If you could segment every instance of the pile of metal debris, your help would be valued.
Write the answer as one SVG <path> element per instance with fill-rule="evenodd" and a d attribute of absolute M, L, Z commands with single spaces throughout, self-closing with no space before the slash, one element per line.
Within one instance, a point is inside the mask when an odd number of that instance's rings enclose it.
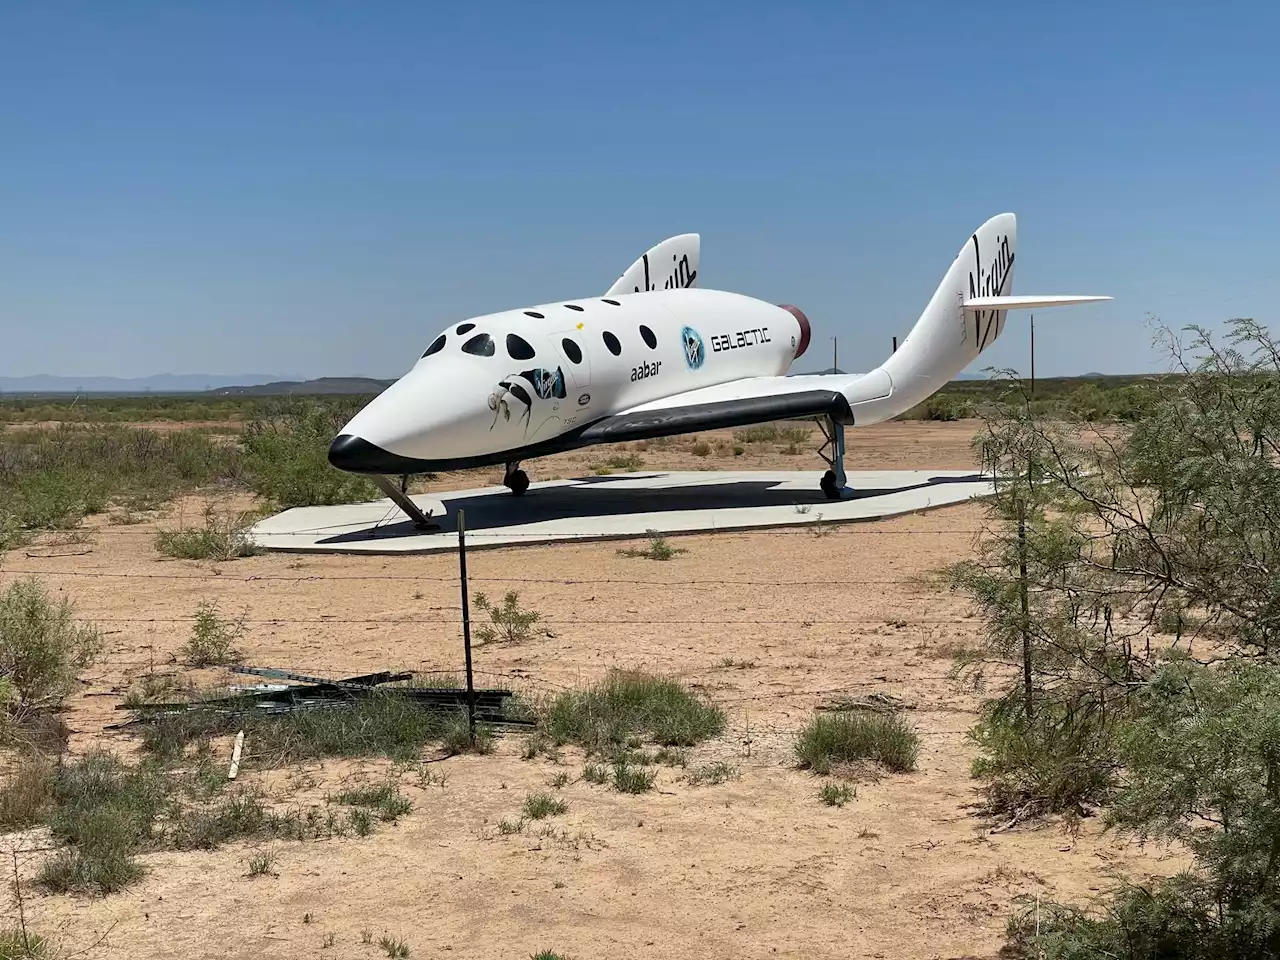
<path fill-rule="evenodd" d="M 273 668 L 230 666 L 230 670 L 239 674 L 256 676 L 280 682 L 230 687 L 226 696 L 167 703 L 118 704 L 116 709 L 133 710 L 135 718 L 107 727 L 113 730 L 181 713 L 206 712 L 230 714 L 279 714 L 308 709 L 332 709 L 354 704 L 375 694 L 402 698 L 433 712 L 466 711 L 473 700 L 466 688 L 408 685 L 390 686 L 414 679 L 413 672 L 381 672 L 338 679 L 318 677 Z M 478 688 L 473 691 L 476 722 L 512 726 L 532 726 L 534 721 L 508 715 L 513 691 L 504 689 Z"/>

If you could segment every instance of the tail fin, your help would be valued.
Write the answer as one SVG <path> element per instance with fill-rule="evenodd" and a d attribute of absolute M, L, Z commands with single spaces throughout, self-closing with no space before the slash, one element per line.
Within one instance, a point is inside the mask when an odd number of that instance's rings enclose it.
<path fill-rule="evenodd" d="M 931 396 L 965 369 L 1002 334 L 1008 309 L 1070 305 L 1112 299 L 1108 297 L 1050 296 L 1013 296 L 1011 292 L 1017 245 L 1015 214 L 1003 212 L 987 221 L 974 232 L 962 248 L 907 338 L 880 368 L 892 382 L 891 396 L 851 405 L 855 423 L 872 423 L 890 419 Z"/>
<path fill-rule="evenodd" d="M 652 248 L 635 261 L 609 289 L 604 296 L 612 296 L 666 289 L 694 287 L 697 280 L 700 255 L 700 236 L 696 233 L 675 236 L 667 239 Z"/>

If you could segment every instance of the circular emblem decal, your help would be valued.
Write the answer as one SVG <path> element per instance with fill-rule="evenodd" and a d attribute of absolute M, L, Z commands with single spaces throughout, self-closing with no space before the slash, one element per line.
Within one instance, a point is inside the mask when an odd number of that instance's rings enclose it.
<path fill-rule="evenodd" d="M 590 403 L 591 399 L 591 395 L 588 393 L 582 393 L 578 398 L 577 402 L 579 406 L 584 406 Z"/>
<path fill-rule="evenodd" d="M 681 331 L 682 343 L 687 367 L 691 370 L 699 369 L 705 361 L 705 346 L 699 333 L 693 328 L 686 326 Z"/>

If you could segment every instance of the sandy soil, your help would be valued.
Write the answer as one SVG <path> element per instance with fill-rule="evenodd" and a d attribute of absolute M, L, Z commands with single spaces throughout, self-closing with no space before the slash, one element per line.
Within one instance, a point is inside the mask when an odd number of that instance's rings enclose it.
<path fill-rule="evenodd" d="M 383 932 L 408 942 L 412 957 L 522 958 L 544 949 L 577 958 L 994 958 L 1015 895 L 1084 898 L 1122 876 L 1168 872 L 1173 861 L 1121 843 L 1088 820 L 1075 838 L 1054 826 L 997 832 L 977 815 L 966 733 L 976 700 L 946 678 L 952 651 L 974 641 L 979 627 L 967 602 L 920 581 L 932 571 L 971 550 L 981 508 L 961 505 L 920 516 L 840 527 L 823 537 L 801 530 L 680 538 L 688 552 L 666 563 L 617 556 L 618 542 L 482 551 L 469 558 L 474 590 L 519 589 L 523 603 L 543 613 L 548 632 L 521 646 L 489 645 L 476 652 L 477 671 L 525 675 L 524 689 L 547 692 L 596 679 L 615 666 L 680 675 L 727 709 L 731 723 L 726 735 L 693 751 L 688 770 L 715 759 L 733 763 L 740 777 L 716 786 L 691 786 L 680 769 L 660 768 L 656 792 L 632 797 L 580 781 L 581 756 L 521 760 L 522 735 L 507 735 L 492 756 L 452 758 L 428 765 L 447 783 L 422 787 L 411 770 L 400 775 L 415 810 L 367 838 L 272 844 L 278 876 L 248 879 L 245 861 L 259 847 L 237 843 L 214 852 L 149 854 L 147 878 L 126 892 L 95 900 L 28 893 L 27 920 L 77 949 L 110 927 L 94 958 L 376 957 Z M 462 664 L 455 557 L 263 556 L 222 564 L 165 560 L 151 546 L 156 522 L 116 527 L 96 522 L 91 540 L 9 553 L 3 572 L 38 571 L 107 630 L 109 653 L 70 708 L 75 751 L 95 742 L 130 751 L 131 737 L 104 729 L 130 680 L 151 669 L 172 671 L 195 604 L 206 597 L 250 618 L 244 649 L 252 664 L 347 675 L 384 668 L 453 669 Z M 820 779 L 794 767 L 793 734 L 834 694 L 876 692 L 902 697 L 923 739 L 918 771 L 857 784 L 857 798 L 840 810 L 819 803 Z M 903 424 L 860 430 L 851 436 L 850 467 L 961 468 L 972 465 L 972 424 Z M 646 467 L 818 466 L 812 455 L 770 451 L 698 458 L 683 440 L 640 452 Z M 568 814 L 548 820 L 556 833 L 497 836 L 496 823 L 518 814 L 523 797 L 563 770 Z M 326 764 L 308 767 L 314 798 L 344 782 L 386 775 L 387 764 Z M 613 454 L 590 451 L 533 463 L 535 478 L 576 472 Z M 257 771 L 250 742 L 243 779 L 263 783 L 283 802 L 298 799 L 298 784 Z M 157 523 L 199 514 L 192 501 Z M 38 867 L 38 853 L 23 861 L 28 875 Z"/>

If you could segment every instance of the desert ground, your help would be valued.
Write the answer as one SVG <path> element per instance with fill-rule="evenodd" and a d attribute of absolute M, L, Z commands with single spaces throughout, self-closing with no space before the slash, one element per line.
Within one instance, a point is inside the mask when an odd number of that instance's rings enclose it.
<path fill-rule="evenodd" d="M 525 958 L 545 949 L 572 958 L 995 958 L 1017 895 L 1081 900 L 1123 878 L 1170 872 L 1177 858 L 1105 835 L 1095 817 L 1072 833 L 1052 822 L 1008 828 L 979 816 L 967 735 L 977 698 L 948 677 L 953 653 L 976 640 L 981 628 L 968 601 L 929 581 L 941 566 L 972 552 L 984 509 L 972 504 L 877 523 L 840 526 L 821 536 L 802 530 L 681 537 L 686 552 L 666 562 L 618 556 L 619 541 L 481 551 L 469 557 L 472 587 L 497 596 L 513 588 L 546 628 L 525 645 L 490 644 L 476 649 L 476 671 L 511 676 L 532 695 L 585 684 L 620 666 L 677 676 L 728 711 L 727 733 L 692 750 L 687 768 L 660 767 L 655 791 L 633 796 L 582 781 L 581 753 L 522 759 L 523 732 L 501 734 L 494 754 L 420 758 L 432 781 L 384 762 L 327 762 L 280 772 L 254 765 L 271 745 L 248 742 L 241 781 L 259 785 L 281 804 L 314 801 L 346 785 L 396 775 L 415 806 L 408 815 L 364 838 L 274 842 L 275 875 L 247 877 L 246 861 L 264 845 L 235 843 L 211 852 L 149 854 L 142 882 L 103 899 L 24 892 L 27 922 L 101 958 L 227 958 L 378 957 L 383 933 L 404 941 L 415 958 Z M 131 756 L 137 740 L 129 731 L 107 731 L 125 689 L 146 672 L 177 672 L 193 609 L 205 598 L 247 616 L 246 663 L 324 675 L 351 675 L 385 669 L 455 670 L 462 664 L 457 557 L 257 556 L 219 564 L 161 558 L 151 541 L 155 530 L 199 514 L 201 498 L 192 498 L 139 525 L 119 526 L 91 517 L 83 542 L 49 541 L 4 555 L 0 577 L 37 573 L 107 631 L 107 653 L 70 704 L 73 753 L 101 744 Z M 824 806 L 817 794 L 821 780 L 795 764 L 794 736 L 818 708 L 838 697 L 872 692 L 900 697 L 923 742 L 915 772 L 858 779 L 855 798 L 843 807 Z M 711 451 L 698 456 L 687 439 L 621 450 L 587 450 L 530 464 L 533 480 L 582 474 L 634 451 L 646 468 L 821 469 L 810 440 L 789 454 L 781 444 L 735 456 L 729 434 L 703 437 Z M 849 433 L 850 469 L 972 467 L 974 423 L 899 422 Z M 555 830 L 500 835 L 496 825 L 561 772 L 567 814 L 547 820 Z M 687 771 L 720 759 L 734 766 L 737 777 L 716 785 L 692 785 Z M 443 478 L 432 490 L 497 480 L 491 470 Z M 4 841 L 25 851 L 49 845 L 37 832 Z M 22 855 L 23 876 L 33 876 L 47 850 Z M 224 677 L 205 669 L 202 683 Z"/>

